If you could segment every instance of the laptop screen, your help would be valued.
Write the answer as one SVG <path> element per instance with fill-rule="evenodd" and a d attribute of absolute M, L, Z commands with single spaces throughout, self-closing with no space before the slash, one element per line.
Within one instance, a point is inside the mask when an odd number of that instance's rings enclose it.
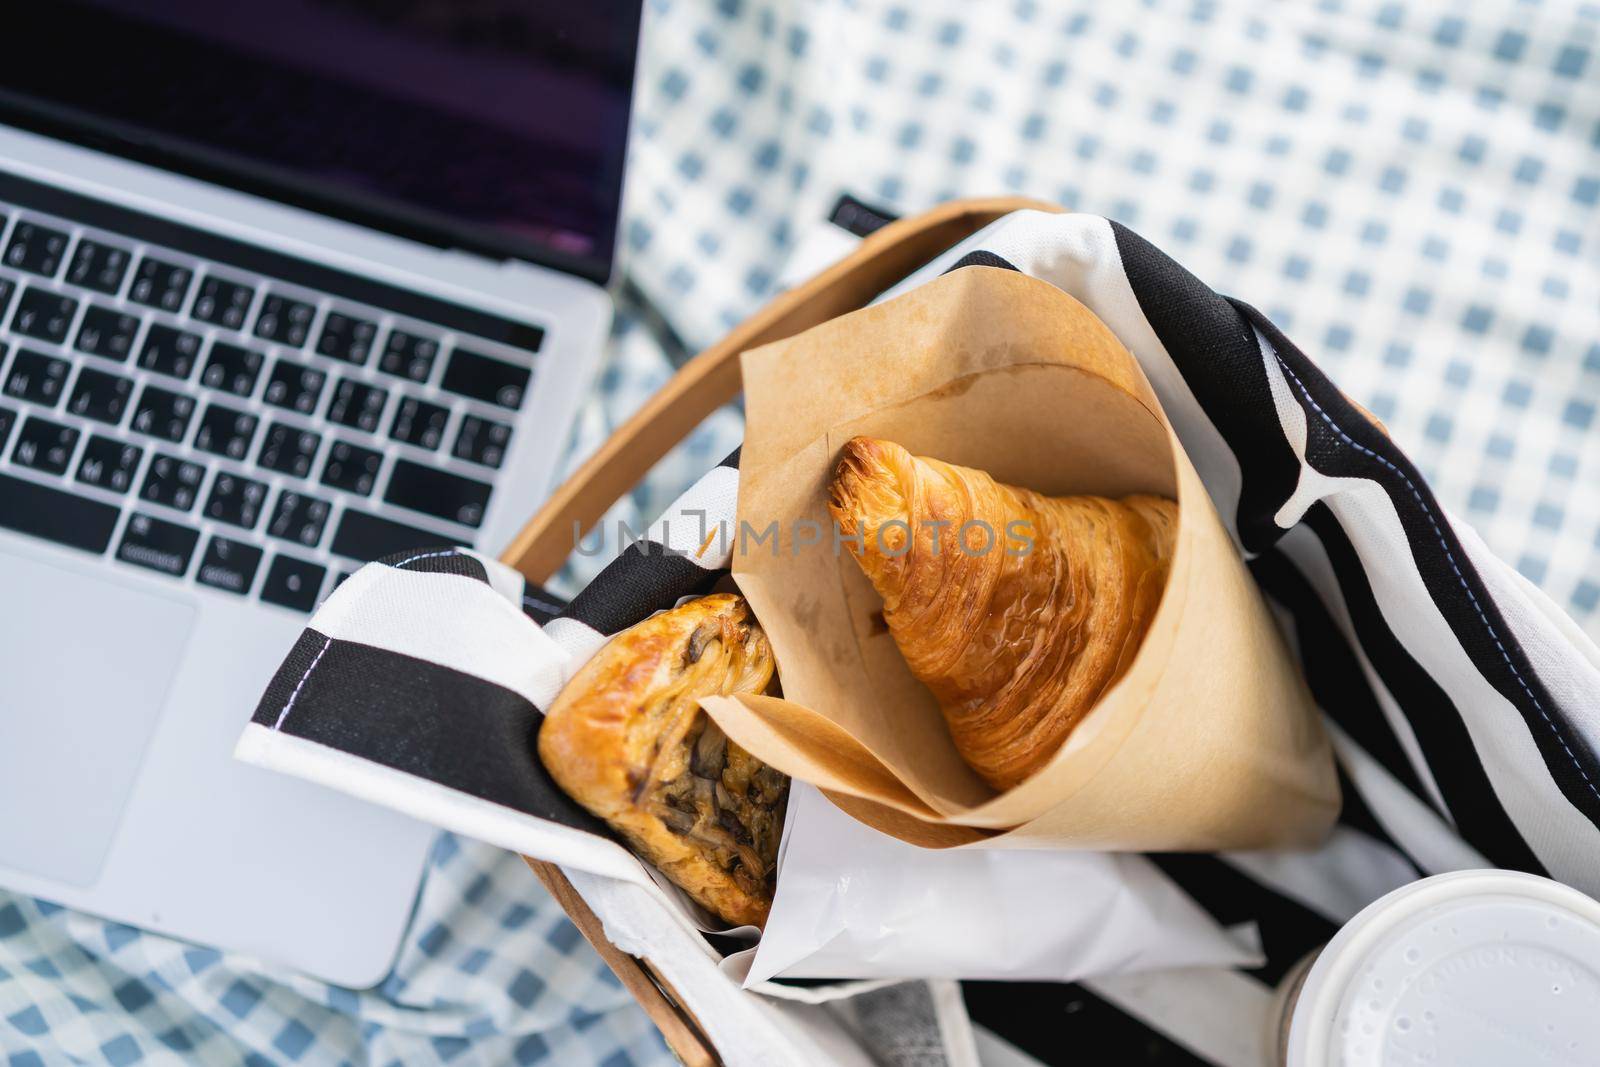
<path fill-rule="evenodd" d="M 533 260 L 602 280 L 610 275 L 642 0 L 55 0 L 29 6 L 27 17 L 6 20 L 5 62 L 0 64 L 0 116 L 6 121 L 444 246 Z"/>

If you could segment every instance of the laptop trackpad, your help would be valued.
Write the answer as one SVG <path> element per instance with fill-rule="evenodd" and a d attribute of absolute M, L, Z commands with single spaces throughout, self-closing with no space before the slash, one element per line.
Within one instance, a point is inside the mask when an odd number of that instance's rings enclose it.
<path fill-rule="evenodd" d="M 73 885 L 89 885 L 97 879 L 148 741 L 185 648 L 195 612 L 193 606 L 107 579 L 89 576 L 0 552 L 0 753 L 0 843 L 0 864 Z"/>

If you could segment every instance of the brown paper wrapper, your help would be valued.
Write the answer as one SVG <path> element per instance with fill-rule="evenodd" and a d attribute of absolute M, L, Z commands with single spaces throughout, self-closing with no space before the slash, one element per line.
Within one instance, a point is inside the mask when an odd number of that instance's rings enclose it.
<path fill-rule="evenodd" d="M 895 299 L 743 355 L 748 428 L 742 455 L 734 576 L 772 640 L 785 697 L 714 698 L 704 705 L 730 737 L 769 764 L 821 788 L 849 814 L 886 833 L 923 846 L 1048 847 L 1131 850 L 1203 850 L 1309 845 L 1328 832 L 1340 805 L 1330 748 L 1298 668 L 1136 360 L 1092 313 L 1053 285 L 1010 271 L 978 267 L 954 272 Z M 1134 660 L 1043 769 L 1016 787 L 998 794 L 961 761 L 932 694 L 911 675 L 880 618 L 881 601 L 846 549 L 835 545 L 825 494 L 841 445 L 863 433 L 1051 495 L 1159 493 L 1179 501 L 1179 535 L 1164 597 Z"/>

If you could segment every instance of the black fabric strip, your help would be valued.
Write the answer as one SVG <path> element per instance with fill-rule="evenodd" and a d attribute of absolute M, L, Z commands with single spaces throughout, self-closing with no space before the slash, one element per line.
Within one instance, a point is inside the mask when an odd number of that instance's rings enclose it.
<path fill-rule="evenodd" d="M 1258 924 L 1267 961 L 1263 966 L 1246 972 L 1274 986 L 1295 963 L 1331 938 L 1339 927 L 1321 915 L 1251 879 L 1242 872 L 1211 855 L 1174 853 L 1152 854 L 1148 857 L 1224 927 L 1252 921 Z"/>
<path fill-rule="evenodd" d="M 605 825 L 566 797 L 548 776 L 535 750 L 537 723 L 543 720 L 533 705 L 514 692 L 469 674 L 402 654 L 352 642 L 333 640 L 308 628 L 272 680 L 251 721 L 279 730 L 537 817 L 609 838 Z"/>
<path fill-rule="evenodd" d="M 737 447 L 726 457 L 720 462 L 718 466 L 728 468 L 737 469 L 739 468 L 742 451 L 742 445 Z"/>
<path fill-rule="evenodd" d="M 1463 839 L 1499 866 L 1541 874 L 1546 872 L 1500 804 L 1458 710 L 1441 687 L 1401 644 L 1380 610 L 1355 547 L 1327 504 L 1317 503 L 1308 510 L 1304 522 L 1320 540 L 1329 559 L 1361 647 L 1412 726 L 1436 784 Z"/>
<path fill-rule="evenodd" d="M 967 981 L 960 984 L 970 1017 L 1043 1063 L 1057 1067 L 1076 1067 L 1087 1064 L 1121 1067 L 1213 1067 L 1208 1062 L 1076 983 Z"/>
<path fill-rule="evenodd" d="M 451 546 L 432 546 L 417 548 L 383 557 L 379 562 L 385 565 L 415 572 L 451 574 L 473 578 L 488 585 L 489 580 L 486 568 L 481 562 Z"/>
<path fill-rule="evenodd" d="M 1020 272 L 1016 266 L 997 254 L 981 249 L 966 253 L 943 273 L 949 273 L 958 269 L 971 266 L 984 266 Z"/>
<path fill-rule="evenodd" d="M 1300 465 L 1279 424 L 1259 346 L 1249 324 L 1230 303 L 1137 234 L 1112 221 L 1123 268 L 1142 311 L 1210 421 L 1215 425 L 1239 462 L 1244 477 L 1236 520 L 1241 543 L 1252 552 L 1264 551 L 1283 534 L 1273 517 L 1298 484 Z"/>
<path fill-rule="evenodd" d="M 1357 659 L 1323 603 L 1302 574 L 1274 547 L 1250 562 L 1251 574 L 1264 591 L 1293 614 L 1300 658 L 1309 687 L 1319 707 L 1349 733 L 1353 740 L 1382 764 L 1417 800 L 1431 808 L 1435 806 L 1389 723 Z"/>
<path fill-rule="evenodd" d="M 842 193 L 829 214 L 828 221 L 858 237 L 864 238 L 886 225 L 897 220 L 898 216 L 886 210 L 868 205 L 851 195 Z"/>
<path fill-rule="evenodd" d="M 630 274 L 623 274 L 617 290 L 616 305 L 627 318 L 635 320 L 644 333 L 658 344 L 673 368 L 680 367 L 697 353 L 678 335 L 659 305 L 646 294 Z"/>
<path fill-rule="evenodd" d="M 525 581 L 521 605 L 523 612 L 537 623 L 542 626 L 560 615 L 567 606 L 567 601 L 538 584 Z"/>
<path fill-rule="evenodd" d="M 718 570 L 707 570 L 683 555 L 668 551 L 652 542 L 641 540 L 628 545 L 571 603 L 563 615 L 585 624 L 604 635 L 615 634 L 657 611 L 672 607 L 679 599 L 707 591 L 725 572 Z"/>
<path fill-rule="evenodd" d="M 331 639 L 320 632 L 308 627 L 302 632 L 269 682 L 252 716 L 251 722 L 274 728 L 283 709 L 293 701 L 298 683 L 308 675 L 320 652 Z"/>

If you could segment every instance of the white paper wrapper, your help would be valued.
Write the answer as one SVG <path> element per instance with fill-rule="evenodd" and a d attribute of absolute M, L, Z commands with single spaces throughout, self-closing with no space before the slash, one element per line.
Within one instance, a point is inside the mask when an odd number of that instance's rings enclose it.
<path fill-rule="evenodd" d="M 844 814 L 812 787 L 796 781 L 791 789 L 774 904 L 758 947 L 730 961 L 730 971 L 748 967 L 743 983 L 750 989 L 773 977 L 861 979 L 931 977 L 1065 981 L 1174 967 L 1254 965 L 1262 958 L 1252 936 L 1227 932 L 1144 857 L 1132 854 L 1018 850 L 925 850 L 889 837 Z"/>

